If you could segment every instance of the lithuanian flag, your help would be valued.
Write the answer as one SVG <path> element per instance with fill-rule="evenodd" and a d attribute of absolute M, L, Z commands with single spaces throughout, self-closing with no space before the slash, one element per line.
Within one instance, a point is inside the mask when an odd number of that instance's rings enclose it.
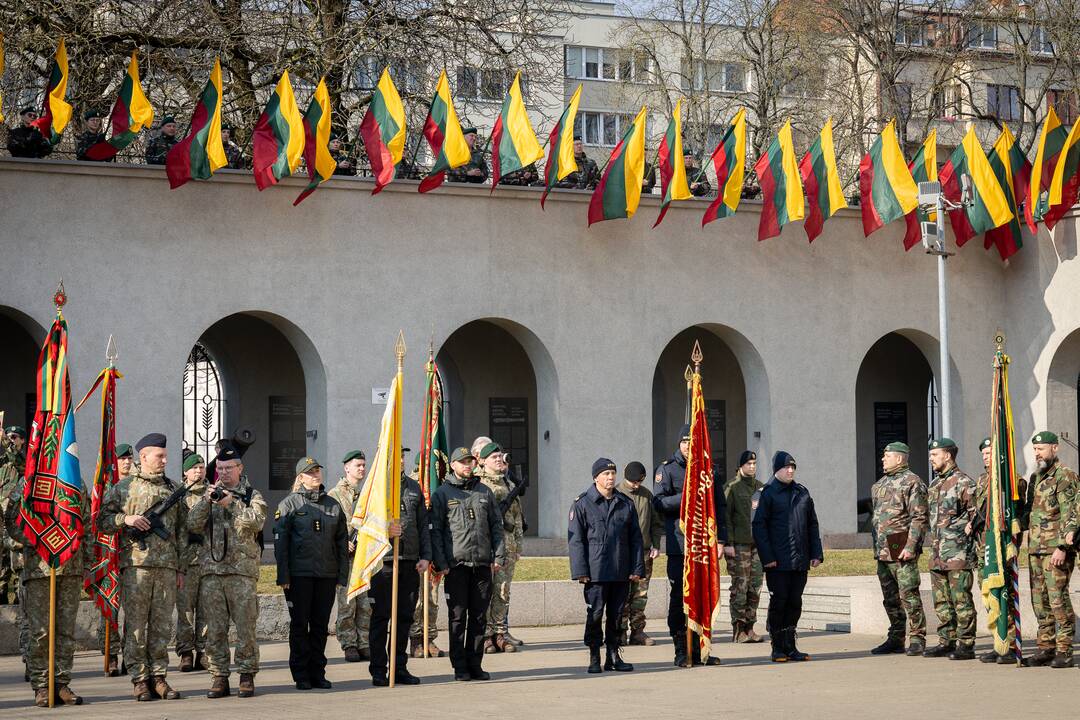
<path fill-rule="evenodd" d="M 446 170 L 462 166 L 470 161 L 471 157 L 470 149 L 464 138 L 453 103 L 445 69 L 440 75 L 424 126 L 424 134 L 428 142 L 435 160 L 427 176 L 420 182 L 418 191 L 423 193 L 439 187 L 444 181 Z"/>
<path fill-rule="evenodd" d="M 110 139 L 96 144 L 87 149 L 86 156 L 92 160 L 102 161 L 110 159 L 129 145 L 137 136 L 141 129 L 151 126 L 154 116 L 154 112 L 142 89 L 140 79 L 137 52 L 133 52 L 117 98 L 110 114 L 112 133 Z"/>
<path fill-rule="evenodd" d="M 220 60 L 216 61 L 193 113 L 188 135 L 169 150 L 166 159 L 166 168 L 171 188 L 175 189 L 192 179 L 209 179 L 215 171 L 227 164 L 221 136 L 222 80 Z"/>
<path fill-rule="evenodd" d="M 711 156 L 716 174 L 718 189 L 717 196 L 707 209 L 702 221 L 702 227 L 718 218 L 732 216 L 737 210 L 741 197 L 745 173 L 746 143 L 746 110 L 740 108 L 728 129 Z"/>
<path fill-rule="evenodd" d="M 689 187 L 686 172 L 681 131 L 681 98 L 676 104 L 664 136 L 658 149 L 658 160 L 663 198 L 660 211 L 653 227 L 657 227 L 663 219 L 672 200 L 684 200 L 692 197 Z"/>
<path fill-rule="evenodd" d="M 543 157 L 543 152 L 527 114 L 520 88 L 520 70 L 516 75 L 503 103 L 499 118 L 495 122 L 492 133 L 492 182 L 491 193 L 496 188 L 502 175 L 514 172 L 534 163 Z"/>
<path fill-rule="evenodd" d="M 799 167 L 809 206 L 809 214 L 803 225 L 810 243 L 821 233 L 824 221 L 830 218 L 840 209 L 847 207 L 836 162 L 831 120 L 829 117 L 817 139 L 803 158 Z"/>
<path fill-rule="evenodd" d="M 543 210 L 547 195 L 557 182 L 578 169 L 574 154 L 573 140 L 575 121 L 583 85 L 579 84 L 568 105 L 553 128 L 549 138 L 549 152 L 547 162 L 545 166 L 545 188 L 541 196 L 541 206 Z"/>
<path fill-rule="evenodd" d="M 939 177 L 945 197 L 953 203 L 959 203 L 961 199 L 961 176 L 967 174 L 971 180 L 973 194 L 971 204 L 963 208 L 947 211 L 958 246 L 962 246 L 974 235 L 987 232 L 1005 224 L 1013 217 L 1004 193 L 971 124 L 962 141 L 941 170 Z"/>
<path fill-rule="evenodd" d="M 804 215 L 804 194 L 793 144 L 791 121 L 788 120 L 765 152 L 757 161 L 754 167 L 759 180 L 763 201 L 758 234 L 759 241 L 779 235 L 783 226 L 789 222 L 802 219 Z"/>
<path fill-rule="evenodd" d="M 1044 224 L 1052 230 L 1060 218 L 1076 204 L 1080 185 L 1080 135 L 1080 121 L 1074 123 L 1064 144 L 1060 158 L 1055 167 L 1048 194 L 1047 203 L 1049 207 L 1043 218 Z"/>
<path fill-rule="evenodd" d="M 384 69 L 360 126 L 360 132 L 375 180 L 375 186 L 372 191 L 373 196 L 393 180 L 395 166 L 402 158 L 406 136 L 406 126 L 405 111 L 399 94 L 387 69 Z"/>
<path fill-rule="evenodd" d="M 918 205 L 918 189 L 898 144 L 894 120 L 889 122 L 860 164 L 860 181 L 861 207 L 864 231 L 864 236 L 868 236 L 879 228 L 912 212 Z"/>
<path fill-rule="evenodd" d="M 1007 259 L 1022 247 L 1022 231 L 1018 206 L 1023 194 L 1030 185 L 1031 164 L 1007 126 L 1004 126 L 998 140 L 993 147 L 988 157 L 989 163 L 1004 193 L 1013 218 L 1007 223 L 986 233 L 984 243 L 986 250 L 993 245 L 997 247 L 1002 260 Z"/>
<path fill-rule="evenodd" d="M 935 128 L 929 134 L 909 165 L 909 169 L 916 184 L 923 182 L 934 182 L 938 181 L 937 156 L 937 136 Z M 907 229 L 904 241 L 905 250 L 909 250 L 921 242 L 922 238 L 921 222 L 927 222 L 935 218 L 936 213 L 925 211 L 918 207 L 906 214 L 905 218 Z"/>
<path fill-rule="evenodd" d="M 278 182 L 281 178 L 290 176 L 297 168 L 303 156 L 305 144 L 305 135 L 302 116 L 299 111 L 287 70 L 282 74 L 262 114 L 257 121 L 253 136 L 253 172 L 257 186 L 260 191 Z"/>
<path fill-rule="evenodd" d="M 604 173 L 591 198 L 588 213 L 588 226 L 597 222 L 619 218 L 631 218 L 637 209 L 640 199 L 644 172 L 645 134 L 647 107 L 643 106 L 611 154 Z"/>
<path fill-rule="evenodd" d="M 303 118 L 304 136 L 304 155 L 309 177 L 309 183 L 293 203 L 295 207 L 315 190 L 319 185 L 332 177 L 336 164 L 328 149 L 332 125 L 330 100 L 324 78 L 321 78 Z"/>
<path fill-rule="evenodd" d="M 53 146 L 59 143 L 63 131 L 70 120 L 72 113 L 72 107 L 65 99 L 67 90 L 69 69 L 65 41 L 61 39 L 57 48 L 46 88 L 40 117 L 33 122 L 46 140 Z"/>
<path fill-rule="evenodd" d="M 1049 203 L 1043 193 L 1049 190 L 1060 154 L 1065 144 L 1068 134 L 1051 106 L 1043 125 L 1031 175 L 1025 206 L 1025 219 L 1030 231 L 1035 234 L 1037 222 L 1041 221 L 1049 208 Z"/>

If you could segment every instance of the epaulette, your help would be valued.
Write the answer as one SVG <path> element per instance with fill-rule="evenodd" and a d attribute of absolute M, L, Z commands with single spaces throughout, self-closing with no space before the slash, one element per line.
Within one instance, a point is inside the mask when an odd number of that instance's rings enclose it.
<path fill-rule="evenodd" d="M 584 495 L 588 492 L 586 491 L 578 495 L 574 500 L 575 503 L 584 497 Z"/>

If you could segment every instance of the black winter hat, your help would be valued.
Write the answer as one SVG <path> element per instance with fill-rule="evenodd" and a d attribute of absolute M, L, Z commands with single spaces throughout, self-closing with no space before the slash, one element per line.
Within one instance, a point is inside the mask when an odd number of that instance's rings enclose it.
<path fill-rule="evenodd" d="M 739 457 L 738 463 L 738 467 L 741 467 L 751 460 L 756 460 L 757 458 L 756 453 L 752 451 L 748 450 L 744 450 Z"/>
<path fill-rule="evenodd" d="M 688 424 L 684 424 L 680 430 L 677 442 L 685 441 L 690 439 L 691 435 L 691 426 Z"/>
<path fill-rule="evenodd" d="M 592 476 L 594 479 L 601 473 L 610 470 L 617 470 L 617 467 L 613 461 L 607 458 L 598 458 L 592 465 Z"/>
<path fill-rule="evenodd" d="M 646 469 L 643 464 L 637 461 L 629 462 L 624 469 L 624 478 L 629 481 L 634 482 L 638 482 L 644 479 L 646 475 Z"/>
<path fill-rule="evenodd" d="M 777 451 L 774 456 L 773 461 L 773 472 L 774 474 L 784 467 L 791 466 L 795 467 L 796 465 L 795 458 L 785 451 Z"/>

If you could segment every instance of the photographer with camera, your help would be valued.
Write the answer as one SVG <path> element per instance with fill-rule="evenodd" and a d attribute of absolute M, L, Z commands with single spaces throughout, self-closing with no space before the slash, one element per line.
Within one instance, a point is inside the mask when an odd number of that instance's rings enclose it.
<path fill-rule="evenodd" d="M 517 484 L 508 479 L 508 456 L 497 443 L 490 441 L 483 446 L 478 455 L 480 465 L 478 472 L 481 482 L 491 490 L 502 511 L 504 540 L 506 547 L 507 561 L 503 567 L 493 573 L 491 598 L 487 613 L 484 652 L 488 654 L 500 652 L 515 653 L 523 643 L 510 635 L 508 625 L 510 590 L 516 564 L 521 552 L 524 522 L 521 504 L 518 499 L 509 497 Z"/>
<path fill-rule="evenodd" d="M 228 680 L 230 672 L 229 627 L 231 621 L 236 629 L 235 663 L 240 674 L 239 698 L 254 696 L 254 676 L 259 670 L 259 651 L 255 632 L 258 613 L 257 588 L 261 550 L 258 538 L 267 515 L 267 506 L 260 493 L 253 488 L 245 475 L 239 454 L 232 444 L 224 444 L 215 459 L 216 476 L 208 486 L 204 495 L 190 510 L 187 523 L 188 531 L 203 536 L 203 542 L 196 546 L 201 585 L 198 605 L 207 627 L 206 649 L 212 678 L 208 698 L 221 698 L 231 694 Z"/>

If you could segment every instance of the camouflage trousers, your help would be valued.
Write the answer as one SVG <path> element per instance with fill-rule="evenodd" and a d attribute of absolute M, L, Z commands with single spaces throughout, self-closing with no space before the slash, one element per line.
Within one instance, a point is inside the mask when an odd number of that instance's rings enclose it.
<path fill-rule="evenodd" d="M 207 574 L 202 576 L 200 584 L 199 607 L 207 631 L 206 650 L 210 674 L 216 677 L 229 677 L 230 671 L 229 622 L 236 627 L 236 642 L 233 657 L 238 672 L 255 674 L 259 669 L 259 649 L 256 637 L 256 624 L 258 616 L 257 578 L 234 574 L 227 575 Z"/>
<path fill-rule="evenodd" d="M 730 578 L 729 610 L 733 626 L 740 624 L 751 630 L 756 621 L 760 598 L 760 592 L 763 580 L 763 569 L 755 547 L 747 544 L 733 545 L 735 557 L 725 557 Z"/>
<path fill-rule="evenodd" d="M 491 636 L 508 633 L 508 619 L 511 585 L 517 562 L 508 555 L 505 565 L 492 574 L 492 591 L 486 617 L 486 625 L 485 636 Z"/>
<path fill-rule="evenodd" d="M 25 666 L 28 660 L 28 653 L 30 642 L 30 626 L 26 608 L 26 601 L 25 584 L 20 584 L 18 591 L 18 595 L 19 607 L 18 611 L 19 625 L 19 647 L 22 660 Z"/>
<path fill-rule="evenodd" d="M 428 634 L 427 641 L 432 642 L 438 635 L 437 625 L 438 607 L 438 586 L 430 583 L 425 583 L 423 574 L 420 574 L 420 580 L 421 592 L 418 597 L 418 601 L 413 616 L 413 621 L 410 632 L 410 637 L 417 641 L 423 636 L 423 616 L 424 592 L 428 593 Z"/>
<path fill-rule="evenodd" d="M 905 622 L 907 625 L 908 638 L 925 640 L 926 630 L 926 621 L 919 590 L 920 578 L 917 560 L 888 562 L 878 560 L 877 565 L 877 573 L 883 596 L 883 605 L 890 621 L 889 638 L 903 640 L 905 636 Z"/>
<path fill-rule="evenodd" d="M 653 560 L 646 552 L 645 559 L 645 574 L 640 580 L 630 581 L 628 601 L 624 604 L 619 624 L 619 631 L 621 637 L 629 631 L 634 632 L 644 631 L 646 623 L 645 609 L 647 605 L 648 591 L 653 569 Z"/>
<path fill-rule="evenodd" d="M 1057 652 L 1071 657 L 1073 638 L 1075 627 L 1075 615 L 1069 595 L 1069 581 L 1075 564 L 1075 555 L 1069 552 L 1062 567 L 1054 567 L 1051 563 L 1051 555 L 1030 555 L 1029 560 L 1029 570 L 1032 605 L 1038 624 L 1037 644 L 1040 649 L 1056 648 Z"/>
<path fill-rule="evenodd" d="M 175 652 L 179 655 L 195 652 L 204 652 L 207 638 L 207 625 L 202 610 L 200 586 L 202 573 L 200 565 L 193 565 L 187 568 L 183 589 L 177 589 L 176 596 L 177 622 Z"/>
<path fill-rule="evenodd" d="M 932 592 L 934 607 L 939 623 L 937 632 L 941 645 L 957 642 L 959 646 L 971 648 L 975 644 L 977 615 L 972 595 L 973 576 L 971 570 L 931 570 Z"/>
<path fill-rule="evenodd" d="M 18 597 L 19 577 L 12 565 L 11 558 L 11 553 L 4 549 L 0 548 L 0 604 L 9 604 L 9 592 L 13 602 Z"/>
<path fill-rule="evenodd" d="M 174 569 L 152 567 L 127 567 L 121 573 L 121 596 L 125 619 L 124 650 L 124 661 L 133 682 L 144 681 L 155 675 L 166 676 L 168 669 L 168 646 L 173 634 L 173 611 L 175 604 L 177 573 Z"/>
<path fill-rule="evenodd" d="M 26 655 L 27 669 L 30 675 L 32 689 L 48 688 L 49 626 L 50 578 L 36 578 L 23 582 L 23 605 L 28 623 L 29 645 Z M 56 603 L 55 680 L 57 687 L 70 684 L 75 646 L 75 627 L 82 584 L 82 576 L 57 576 L 56 581 Z"/>
<path fill-rule="evenodd" d="M 337 639 L 343 651 L 350 647 L 365 651 L 369 646 L 369 641 L 371 614 L 371 603 L 366 592 L 349 601 L 347 594 L 347 588 L 343 586 L 337 586 L 337 617 L 335 631 Z"/>

